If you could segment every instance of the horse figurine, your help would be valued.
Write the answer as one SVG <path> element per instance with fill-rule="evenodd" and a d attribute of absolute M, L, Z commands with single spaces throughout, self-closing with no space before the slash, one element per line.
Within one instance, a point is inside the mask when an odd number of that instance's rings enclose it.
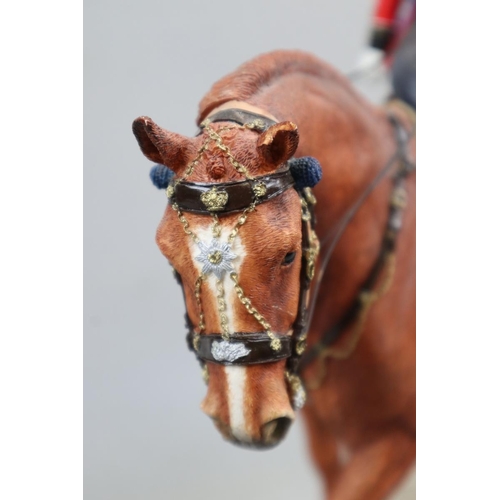
<path fill-rule="evenodd" d="M 397 102 L 380 109 L 370 104 L 356 92 L 348 80 L 330 66 L 311 55 L 295 51 L 277 51 L 257 57 L 216 83 L 201 102 L 197 119 L 200 131 L 193 139 L 162 129 L 146 116 L 134 120 L 133 131 L 145 156 L 157 164 L 150 174 L 157 187 L 165 188 L 169 201 L 155 240 L 171 265 L 184 293 L 189 345 L 200 362 L 208 389 L 201 407 L 226 439 L 244 446 L 264 448 L 276 445 L 285 435 L 298 409 L 303 408 L 312 456 L 324 479 L 327 499 L 385 499 L 412 466 L 415 456 L 415 238 L 414 115 Z"/>

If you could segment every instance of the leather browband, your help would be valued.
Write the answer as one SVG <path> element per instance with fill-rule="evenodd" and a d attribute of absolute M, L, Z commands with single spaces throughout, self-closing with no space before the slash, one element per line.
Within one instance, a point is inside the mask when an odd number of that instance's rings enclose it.
<path fill-rule="evenodd" d="M 253 203 L 258 204 L 265 202 L 279 195 L 294 185 L 294 180 L 289 169 L 264 176 L 257 177 L 251 180 L 223 183 L 195 183 L 182 181 L 172 184 L 171 200 L 183 211 L 209 215 L 214 212 L 219 213 L 230 213 L 243 211 Z"/>
<path fill-rule="evenodd" d="M 232 121 L 240 125 L 252 125 L 248 128 L 255 128 L 256 130 L 263 131 L 278 122 L 265 116 L 240 109 L 232 108 L 230 109 L 226 109 L 215 113 L 207 118 L 208 122 Z"/>
<path fill-rule="evenodd" d="M 245 365 L 275 362 L 287 358 L 291 355 L 291 336 L 283 335 L 275 335 L 281 342 L 281 349 L 277 352 L 271 348 L 271 339 L 265 332 L 253 333 L 244 333 L 240 332 L 231 334 L 229 340 L 224 340 L 221 334 L 205 334 L 196 336 L 196 350 L 193 344 L 193 334 L 191 330 L 190 340 L 191 346 L 199 358 L 203 360 L 224 365 Z"/>

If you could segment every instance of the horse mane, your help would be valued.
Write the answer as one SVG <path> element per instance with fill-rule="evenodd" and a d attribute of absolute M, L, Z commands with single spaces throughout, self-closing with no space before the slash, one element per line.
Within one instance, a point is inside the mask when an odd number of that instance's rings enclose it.
<path fill-rule="evenodd" d="M 344 76 L 326 63 L 314 56 L 306 52 L 291 50 L 279 50 L 260 55 L 238 67 L 235 71 L 217 81 L 202 99 L 199 106 L 199 113 L 196 124 L 200 124 L 210 111 L 226 102 L 233 100 L 246 101 L 256 94 L 263 88 L 271 85 L 273 81 L 282 76 L 293 73 L 300 73 L 322 78 L 331 79 L 338 82 L 344 86 L 349 86 Z"/>

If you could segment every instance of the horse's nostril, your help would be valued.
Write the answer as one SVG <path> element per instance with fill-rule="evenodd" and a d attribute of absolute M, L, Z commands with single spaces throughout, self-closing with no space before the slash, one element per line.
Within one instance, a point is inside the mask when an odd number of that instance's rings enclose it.
<path fill-rule="evenodd" d="M 265 424 L 262 428 L 262 437 L 263 441 L 267 444 L 271 444 L 278 443 L 286 434 L 292 422 L 291 418 L 285 417 L 280 417 L 269 422 Z"/>

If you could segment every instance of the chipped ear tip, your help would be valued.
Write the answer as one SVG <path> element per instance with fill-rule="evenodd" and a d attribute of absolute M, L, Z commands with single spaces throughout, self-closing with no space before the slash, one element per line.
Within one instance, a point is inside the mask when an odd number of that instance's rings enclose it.
<path fill-rule="evenodd" d="M 289 121 L 284 121 L 286 122 L 281 122 L 275 125 L 275 127 L 279 130 L 283 131 L 294 132 L 298 131 L 298 129 L 297 125 L 293 122 Z"/>
<path fill-rule="evenodd" d="M 146 127 L 152 124 L 153 122 L 150 117 L 146 116 L 140 116 L 133 121 L 133 126 L 146 126 Z"/>

